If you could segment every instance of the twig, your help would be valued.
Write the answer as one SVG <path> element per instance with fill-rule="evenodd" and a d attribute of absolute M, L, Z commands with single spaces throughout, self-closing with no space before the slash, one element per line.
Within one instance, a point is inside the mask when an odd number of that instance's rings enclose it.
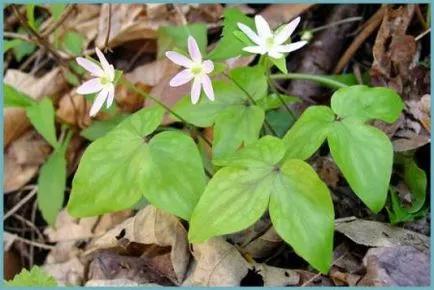
<path fill-rule="evenodd" d="M 36 187 L 33 189 L 11 209 L 4 215 L 4 220 L 5 220 L 15 213 L 18 210 L 29 200 L 37 193 L 38 189 L 38 187 Z"/>
<path fill-rule="evenodd" d="M 108 47 L 109 40 L 111 29 L 111 24 L 112 12 L 111 8 L 112 8 L 111 4 L 108 4 L 109 6 L 108 24 L 107 32 L 104 45 L 104 52 L 107 53 L 110 49 Z"/>
<path fill-rule="evenodd" d="M 24 223 L 32 229 L 33 229 L 33 231 L 37 233 L 38 237 L 42 240 L 44 240 L 44 238 L 42 234 L 38 228 L 37 228 L 35 224 L 28 220 L 17 214 L 13 214 L 12 217 L 15 218 L 20 221 Z"/>
<path fill-rule="evenodd" d="M 36 39 L 37 43 L 47 51 L 52 54 L 54 58 L 58 64 L 66 68 L 73 73 L 76 77 L 80 79 L 81 77 L 80 75 L 70 68 L 68 64 L 60 56 L 57 52 L 57 51 L 52 48 L 49 42 L 36 31 L 28 24 L 26 20 L 23 16 L 18 10 L 15 4 L 11 4 L 12 9 L 16 15 L 17 15 L 20 20 L 21 23 L 28 32 Z"/>
<path fill-rule="evenodd" d="M 431 29 L 430 27 L 429 29 L 428 29 L 422 33 L 415 37 L 415 41 L 417 42 L 418 41 L 428 34 L 430 33 Z"/>
<path fill-rule="evenodd" d="M 45 38 L 55 31 L 56 29 L 62 25 L 67 18 L 68 18 L 75 8 L 75 6 L 78 4 L 71 4 L 71 5 L 67 7 L 60 17 L 57 22 L 56 22 L 50 27 L 48 27 L 45 29 L 46 30 L 41 32 L 41 36 Z"/>
<path fill-rule="evenodd" d="M 341 57 L 338 62 L 334 70 L 334 74 L 339 74 L 349 61 L 354 55 L 358 49 L 365 41 L 375 30 L 381 23 L 387 6 L 383 6 L 368 20 L 364 28 L 357 36 Z"/>
<path fill-rule="evenodd" d="M 26 42 L 34 44 L 36 44 L 38 43 L 34 40 L 29 38 L 25 35 L 24 34 L 11 32 L 6 31 L 2 34 L 4 34 L 4 37 L 9 38 L 13 38 L 25 41 Z"/>
<path fill-rule="evenodd" d="M 6 231 L 5 230 L 4 234 L 10 235 L 12 238 L 18 241 L 20 241 L 26 244 L 35 246 L 36 247 L 42 248 L 43 249 L 52 250 L 56 247 L 49 245 L 32 241 L 26 239 L 19 236 L 15 234 L 10 233 Z"/>
<path fill-rule="evenodd" d="M 313 33 L 326 29 L 339 25 L 340 25 L 357 21 L 360 21 L 364 18 L 360 16 L 354 16 L 356 17 L 351 17 L 325 25 L 311 29 L 310 31 Z"/>

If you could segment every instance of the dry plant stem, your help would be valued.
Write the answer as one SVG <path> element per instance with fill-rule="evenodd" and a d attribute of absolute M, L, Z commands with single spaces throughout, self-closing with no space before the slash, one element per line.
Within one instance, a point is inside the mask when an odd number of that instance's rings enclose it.
<path fill-rule="evenodd" d="M 34 196 L 35 196 L 38 190 L 38 187 L 34 187 L 32 190 L 11 209 L 5 214 L 3 220 L 5 220 L 15 213 L 18 210 L 29 200 Z"/>
<path fill-rule="evenodd" d="M 11 32 L 5 31 L 3 34 L 4 37 L 7 38 L 12 38 L 22 40 L 26 42 L 34 44 L 38 44 L 37 42 L 32 39 L 29 38 L 25 35 L 24 34 Z"/>
<path fill-rule="evenodd" d="M 45 38 L 55 31 L 55 30 L 61 26 L 64 22 L 71 14 L 75 8 L 77 4 L 72 4 L 68 6 L 62 14 L 58 21 L 54 23 L 51 27 L 48 27 L 44 30 L 46 31 L 42 31 L 41 36 Z"/>
<path fill-rule="evenodd" d="M 360 21 L 364 18 L 360 16 L 355 16 L 357 17 L 349 17 L 349 18 L 334 22 L 326 25 L 311 29 L 310 31 L 313 33 L 321 31 L 325 29 L 330 28 L 335 26 L 353 22 L 358 21 Z M 299 34 L 301 34 L 300 32 Z"/>
<path fill-rule="evenodd" d="M 53 246 L 28 240 L 19 236 L 15 234 L 10 233 L 6 231 L 4 233 L 8 234 L 18 241 L 20 241 L 26 244 L 34 246 L 40 248 L 49 250 L 53 250 L 55 247 Z"/>
<path fill-rule="evenodd" d="M 108 4 L 109 6 L 108 24 L 107 32 L 104 45 L 104 51 L 106 54 L 109 49 L 108 45 L 110 36 L 111 28 L 112 9 L 112 5 L 110 4 Z"/>
<path fill-rule="evenodd" d="M 341 57 L 338 62 L 339 63 L 335 66 L 334 73 L 338 75 L 347 64 L 357 51 L 359 48 L 365 41 L 377 28 L 381 23 L 387 6 L 383 6 L 368 20 L 364 28 L 357 36 Z"/>
<path fill-rule="evenodd" d="M 37 234 L 39 239 L 42 241 L 44 241 L 44 238 L 42 234 L 38 228 L 37 228 L 35 224 L 28 220 L 24 218 L 17 214 L 13 214 L 12 217 L 22 222 L 31 228 Z"/>
<path fill-rule="evenodd" d="M 256 102 L 248 92 L 236 81 L 227 74 L 228 73 L 223 72 L 223 75 L 232 82 L 240 89 L 243 91 L 243 92 L 248 98 L 251 103 L 256 106 L 257 104 Z M 264 123 L 265 127 L 267 127 L 274 136 L 277 136 L 277 133 L 266 118 L 264 118 Z"/>
<path fill-rule="evenodd" d="M 74 71 L 75 70 L 70 69 L 69 65 L 60 56 L 55 49 L 53 49 L 50 43 L 36 31 L 31 27 L 23 16 L 18 10 L 15 4 L 11 4 L 12 9 L 17 16 L 20 20 L 21 23 L 28 32 L 35 38 L 38 45 L 42 47 L 47 51 L 52 54 L 57 63 L 62 66 L 66 68 L 78 78 L 81 79 L 81 76 Z"/>
<path fill-rule="evenodd" d="M 431 30 L 430 28 L 428 29 L 422 33 L 420 34 L 416 37 L 415 38 L 416 43 L 418 41 L 428 34 L 429 34 Z"/>

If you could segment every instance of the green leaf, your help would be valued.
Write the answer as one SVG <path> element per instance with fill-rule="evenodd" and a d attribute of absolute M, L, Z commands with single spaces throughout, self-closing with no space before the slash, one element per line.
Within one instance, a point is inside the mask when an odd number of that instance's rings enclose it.
<path fill-rule="evenodd" d="M 213 77 L 218 75 L 223 72 L 224 72 L 225 68 L 226 70 L 227 65 L 224 63 L 222 63 L 214 62 L 214 70 L 208 75 L 211 77 Z"/>
<path fill-rule="evenodd" d="M 83 49 L 84 41 L 84 37 L 80 34 L 76 32 L 70 31 L 68 31 L 65 35 L 62 41 L 62 45 L 65 50 L 76 56 L 82 55 L 81 54 Z"/>
<path fill-rule="evenodd" d="M 4 46 L 3 50 L 5 54 L 8 50 L 9 50 L 22 44 L 23 42 L 22 40 L 18 39 L 13 39 L 11 40 L 4 40 Z"/>
<path fill-rule="evenodd" d="M 150 157 L 148 147 L 143 138 L 152 133 L 158 126 L 163 118 L 164 110 L 158 107 L 142 109 L 124 121 L 113 131 L 91 143 L 83 155 L 73 181 L 71 195 L 67 207 L 68 212 L 73 216 L 80 217 L 93 216 L 125 209 L 132 207 L 138 202 L 143 194 L 142 180 L 144 175 L 149 170 L 148 161 Z"/>
<path fill-rule="evenodd" d="M 292 159 L 285 162 L 280 169 L 274 184 L 273 193 L 270 198 L 270 216 L 277 233 L 288 243 L 294 248 L 295 252 L 305 259 L 315 268 L 323 273 L 327 273 L 332 262 L 334 223 L 334 213 L 332 200 L 327 187 L 320 179 L 313 169 L 306 163 L 300 160 Z"/>
<path fill-rule="evenodd" d="M 49 5 L 51 12 L 52 16 L 54 19 L 55 20 L 59 20 L 61 15 L 62 15 L 63 11 L 65 10 L 66 4 L 49 4 Z"/>
<path fill-rule="evenodd" d="M 195 243 L 201 243 L 214 236 L 233 233 L 244 229 L 250 226 L 260 218 L 264 213 L 268 205 L 274 179 L 263 170 L 248 170 L 238 167 L 227 167 L 220 170 L 216 173 L 208 184 L 199 202 L 194 210 L 190 223 L 190 229 L 188 234 L 190 242 Z"/>
<path fill-rule="evenodd" d="M 332 155 L 335 161 L 353 190 L 358 196 L 374 213 L 378 213 L 383 207 L 385 203 L 391 175 L 393 160 L 393 147 L 387 136 L 380 130 L 374 127 L 363 124 L 360 119 L 352 118 L 348 118 L 335 123 L 327 138 Z"/>
<path fill-rule="evenodd" d="M 205 179 L 200 154 L 193 140 L 187 135 L 177 132 L 164 132 L 157 135 L 148 142 L 148 135 L 152 133 L 161 122 L 164 112 L 160 107 L 143 109 L 123 122 L 111 132 L 93 142 L 85 152 L 73 181 L 72 193 L 68 206 L 68 211 L 74 216 L 92 216 L 133 207 L 144 195 L 153 205 L 187 220 L 190 218 L 191 213 L 205 186 Z"/>
<path fill-rule="evenodd" d="M 301 116 L 285 135 L 283 141 L 287 149 L 287 158 L 295 158 L 305 160 L 312 156 L 313 153 L 319 148 L 326 138 L 329 133 L 333 128 L 333 123 L 335 118 L 334 114 L 329 107 L 323 106 L 311 106 L 303 112 Z"/>
<path fill-rule="evenodd" d="M 157 56 L 158 58 L 162 57 L 167 50 L 170 50 L 176 47 L 183 51 L 185 53 L 189 52 L 187 48 L 188 38 L 189 34 L 194 37 L 196 41 L 203 56 L 205 56 L 207 51 L 207 26 L 203 23 L 197 23 L 181 26 L 171 26 L 161 27 L 158 32 L 157 46 L 158 48 Z"/>
<path fill-rule="evenodd" d="M 272 110 L 274 111 L 270 111 L 266 112 L 266 119 L 277 135 L 277 137 L 282 138 L 288 130 L 294 123 L 295 121 L 292 116 L 289 116 L 288 112 L 284 110 Z M 273 135 L 273 132 L 267 127 L 269 126 L 265 126 L 264 129 L 266 130 L 266 134 L 271 135 Z"/>
<path fill-rule="evenodd" d="M 242 23 L 254 29 L 254 20 L 246 16 L 240 11 L 234 8 L 229 8 L 224 11 L 224 19 L 222 37 L 219 41 L 217 45 L 209 54 L 209 58 L 213 60 L 224 60 L 241 55 L 247 54 L 241 49 L 245 47 L 245 44 L 238 39 L 235 35 L 236 31 L 244 35 L 238 28 L 237 23 Z"/>
<path fill-rule="evenodd" d="M 35 128 L 46 140 L 49 144 L 55 148 L 59 145 L 57 141 L 55 127 L 55 112 L 52 100 L 46 97 L 40 101 L 26 108 L 27 116 L 32 124 Z"/>
<path fill-rule="evenodd" d="M 37 102 L 36 101 L 27 95 L 17 90 L 13 87 L 7 84 L 4 84 L 4 107 L 28 107 L 33 105 Z"/>
<path fill-rule="evenodd" d="M 379 119 L 389 123 L 396 121 L 404 107 L 404 105 L 399 95 L 392 89 L 380 87 L 371 88 L 363 85 L 358 85 L 339 89 L 333 95 L 331 101 L 331 107 L 333 110 L 340 118 L 355 117 L 359 118 L 363 121 L 367 121 L 373 119 Z"/>
<path fill-rule="evenodd" d="M 279 167 L 285 152 L 285 146 L 279 138 L 267 136 L 229 156 L 214 160 L 217 165 L 229 165 L 216 173 L 208 184 L 199 202 L 194 210 L 190 224 L 189 240 L 194 243 L 200 243 L 214 236 L 232 233 L 242 230 L 250 226 L 262 216 L 269 203 L 271 219 L 278 233 L 288 243 L 306 260 L 322 272 L 326 272 L 331 263 L 334 219 L 333 206 L 327 187 L 308 164 L 300 160 L 287 160 L 283 165 Z"/>
<path fill-rule="evenodd" d="M 119 115 L 114 117 L 107 120 L 99 121 L 95 121 L 88 127 L 82 130 L 80 133 L 81 136 L 91 141 L 93 141 L 99 138 L 104 136 L 109 132 L 111 131 L 117 126 L 124 120 L 129 116 L 127 115 Z"/>
<path fill-rule="evenodd" d="M 427 205 L 423 206 L 419 211 L 415 212 L 409 212 L 407 208 L 401 206 L 399 197 L 396 192 L 393 188 L 389 188 L 390 193 L 391 201 L 390 205 L 386 207 L 389 217 L 391 224 L 396 224 L 404 222 L 409 222 L 414 221 L 420 218 L 427 216 L 429 212 L 429 206 Z"/>
<path fill-rule="evenodd" d="M 149 166 L 149 170 L 143 177 L 142 182 L 143 194 L 153 205 L 161 209 L 169 212 L 186 220 L 190 220 L 191 215 L 205 187 L 205 176 L 202 163 L 202 159 L 196 145 L 191 137 L 185 134 L 178 132 L 162 132 L 154 137 L 149 144 L 149 153 L 151 157 Z"/>
<path fill-rule="evenodd" d="M 15 59 L 19 62 L 26 56 L 31 54 L 36 48 L 36 45 L 33 44 L 25 41 L 21 41 L 20 39 L 20 44 L 13 47 L 12 49 L 14 53 L 15 57 Z M 23 34 L 27 31 L 21 27 L 18 29 L 18 33 L 23 33 Z"/>
<path fill-rule="evenodd" d="M 261 99 L 257 101 L 257 105 L 267 111 L 272 109 L 276 109 L 281 107 L 282 106 L 283 106 L 277 94 L 273 93 L 266 97 Z M 296 97 L 280 94 L 281 97 L 285 103 L 286 104 L 300 101 L 300 99 Z"/>
<path fill-rule="evenodd" d="M 216 158 L 222 157 L 235 151 L 242 145 L 248 145 L 257 140 L 266 115 L 260 107 L 252 105 L 249 106 L 239 105 L 238 106 L 234 106 L 219 115 L 215 122 L 214 131 L 213 150 L 213 159 Z"/>
<path fill-rule="evenodd" d="M 407 212 L 414 213 L 420 210 L 424 204 L 427 191 L 427 178 L 425 172 L 420 168 L 417 165 L 413 158 L 406 158 L 404 165 L 404 181 L 408 186 L 411 192 L 412 196 L 412 206 Z"/>
<path fill-rule="evenodd" d="M 15 276 L 13 280 L 9 281 L 5 281 L 5 285 L 9 287 L 42 287 L 40 286 L 54 287 L 58 286 L 56 281 L 53 277 L 49 275 L 37 266 L 33 266 L 29 273 L 28 269 L 23 269 L 20 273 Z"/>
<path fill-rule="evenodd" d="M 36 22 L 35 19 L 34 12 L 35 8 L 35 4 L 30 4 L 26 5 L 26 11 L 27 21 L 29 25 L 30 26 L 36 31 L 38 31 L 38 27 Z"/>
<path fill-rule="evenodd" d="M 67 165 L 65 157 L 65 152 L 66 146 L 55 150 L 41 168 L 40 174 L 38 180 L 38 194 L 37 199 L 39 208 L 45 221 L 51 226 L 54 227 L 57 215 L 62 208 L 64 199 L 64 191 L 67 175 L 66 169 Z"/>
<path fill-rule="evenodd" d="M 282 73 L 287 74 L 288 72 L 286 64 L 286 58 L 284 57 L 282 57 L 278 59 L 270 57 L 268 57 L 271 61 Z"/>
<path fill-rule="evenodd" d="M 259 66 L 253 67 L 240 67 L 236 68 L 231 71 L 230 75 L 236 86 L 241 86 L 254 100 L 258 100 L 265 97 L 267 93 L 268 85 L 264 70 Z M 246 93 L 242 91 L 243 99 L 247 99 Z"/>

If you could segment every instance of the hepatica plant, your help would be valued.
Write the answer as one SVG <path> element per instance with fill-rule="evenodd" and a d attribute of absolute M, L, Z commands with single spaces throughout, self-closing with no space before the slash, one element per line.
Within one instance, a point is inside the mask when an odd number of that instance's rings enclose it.
<path fill-rule="evenodd" d="M 136 112 L 104 136 L 95 140 L 85 152 L 73 180 L 72 192 L 67 208 L 74 217 L 92 216 L 134 207 L 144 197 L 153 205 L 189 222 L 189 240 L 193 243 L 201 243 L 212 237 L 238 232 L 254 224 L 268 211 L 277 233 L 302 257 L 321 272 L 327 272 L 332 262 L 334 223 L 334 208 L 329 190 L 307 161 L 326 139 L 333 157 L 355 194 L 375 213 L 384 207 L 391 174 L 393 155 L 391 142 L 383 132 L 367 123 L 375 118 L 390 123 L 397 119 L 403 107 L 400 97 L 391 89 L 340 85 L 331 98 L 331 106 L 310 106 L 281 139 L 265 113 L 298 99 L 277 92 L 272 82 L 271 68 L 275 67 L 286 74 L 286 56 L 307 44 L 303 41 L 291 43 L 290 37 L 300 22 L 299 18 L 272 31 L 265 20 L 258 15 L 254 21 L 233 8 L 225 11 L 224 26 L 221 38 L 213 50 L 207 52 L 207 31 L 204 25 L 196 24 L 183 27 L 165 27 L 160 32 L 159 45 L 165 44 L 166 53 L 161 54 L 180 66 L 180 72 L 170 81 L 169 86 L 190 85 L 192 91 L 171 108 L 122 79 L 120 80 L 131 89 L 154 101 L 155 105 Z M 99 110 L 106 99 L 110 106 L 112 94 L 113 69 L 99 53 L 101 67 L 96 67 L 80 58 L 81 63 L 95 78 L 81 86 L 81 93 L 99 93 L 92 114 Z M 230 69 L 225 65 L 235 57 L 258 54 L 259 60 L 255 66 Z M 185 123 L 186 131 L 164 127 L 161 122 L 166 111 L 174 121 Z M 213 129 L 212 142 L 207 140 L 191 128 L 209 128 Z M 211 146 L 211 157 L 198 148 L 207 143 Z M 187 132 L 195 132 L 194 138 Z"/>

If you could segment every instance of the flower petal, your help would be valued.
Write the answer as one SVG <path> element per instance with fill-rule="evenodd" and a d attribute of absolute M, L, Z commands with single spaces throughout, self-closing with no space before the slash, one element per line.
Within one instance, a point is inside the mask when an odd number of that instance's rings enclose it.
<path fill-rule="evenodd" d="M 183 70 L 177 74 L 170 80 L 169 85 L 172 87 L 177 87 L 182 85 L 188 82 L 193 79 L 194 76 L 193 75 L 190 71 L 189 69 L 184 69 L 186 70 Z"/>
<path fill-rule="evenodd" d="M 111 76 L 111 70 L 110 65 L 105 57 L 98 47 L 95 48 L 96 53 L 104 71 L 105 75 L 109 77 Z"/>
<path fill-rule="evenodd" d="M 262 55 L 266 53 L 266 49 L 264 47 L 260 46 L 250 46 L 243 48 L 244 51 L 257 54 L 261 54 Z"/>
<path fill-rule="evenodd" d="M 260 15 L 256 15 L 255 18 L 255 22 L 257 31 L 260 38 L 265 39 L 273 36 L 273 35 L 269 26 L 266 20 Z"/>
<path fill-rule="evenodd" d="M 115 77 L 115 70 L 113 65 L 110 65 L 109 78 L 110 82 L 113 82 Z"/>
<path fill-rule="evenodd" d="M 191 100 L 193 104 L 195 104 L 199 101 L 201 89 L 201 78 L 197 77 L 196 77 L 193 82 L 191 90 Z"/>
<path fill-rule="evenodd" d="M 259 36 L 249 27 L 246 25 L 242 23 L 237 23 L 238 28 L 250 38 L 253 42 L 257 44 L 261 44 L 261 40 Z"/>
<path fill-rule="evenodd" d="M 276 47 L 275 50 L 282 53 L 288 53 L 299 49 L 304 46 L 309 42 L 306 41 L 297 41 L 299 42 L 292 43 L 288 45 L 281 45 Z"/>
<path fill-rule="evenodd" d="M 107 88 L 108 92 L 106 107 L 107 108 L 111 107 L 113 103 L 114 99 L 114 86 L 113 84 L 109 84 L 111 85 Z"/>
<path fill-rule="evenodd" d="M 282 44 L 289 39 L 289 38 L 295 30 L 299 23 L 301 19 L 300 17 L 297 17 L 285 26 L 274 38 L 275 44 L 279 45 Z"/>
<path fill-rule="evenodd" d="M 197 43 L 193 36 L 189 36 L 188 39 L 188 50 L 191 57 L 193 61 L 198 62 L 202 62 L 202 56 Z"/>
<path fill-rule="evenodd" d="M 205 93 L 209 100 L 214 101 L 214 91 L 212 85 L 211 79 L 207 76 L 209 75 L 203 75 L 201 78 L 202 86 Z"/>
<path fill-rule="evenodd" d="M 211 73 L 214 69 L 214 65 L 212 61 L 210 60 L 205 60 L 202 65 L 203 65 L 204 72 L 207 74 Z"/>
<path fill-rule="evenodd" d="M 107 97 L 109 92 L 107 89 L 102 89 L 96 97 L 91 108 L 90 113 L 89 115 L 92 117 L 96 115 L 99 112 L 103 105 Z"/>
<path fill-rule="evenodd" d="M 177 52 L 173 51 L 169 51 L 165 54 L 167 58 L 168 58 L 173 62 L 178 65 L 189 68 L 191 68 L 193 64 L 192 60 L 191 60 Z"/>
<path fill-rule="evenodd" d="M 281 53 L 275 50 L 270 50 L 268 53 L 269 56 L 273 58 L 278 59 L 282 58 L 284 55 Z"/>
<path fill-rule="evenodd" d="M 77 57 L 76 60 L 79 65 L 89 72 L 94 76 L 100 77 L 104 75 L 104 72 L 99 66 L 92 62 L 86 59 L 81 57 Z"/>
<path fill-rule="evenodd" d="M 83 95 L 90 94 L 98 92 L 102 90 L 104 86 L 101 83 L 100 79 L 98 78 L 94 78 L 85 82 L 76 89 L 76 92 Z"/>

